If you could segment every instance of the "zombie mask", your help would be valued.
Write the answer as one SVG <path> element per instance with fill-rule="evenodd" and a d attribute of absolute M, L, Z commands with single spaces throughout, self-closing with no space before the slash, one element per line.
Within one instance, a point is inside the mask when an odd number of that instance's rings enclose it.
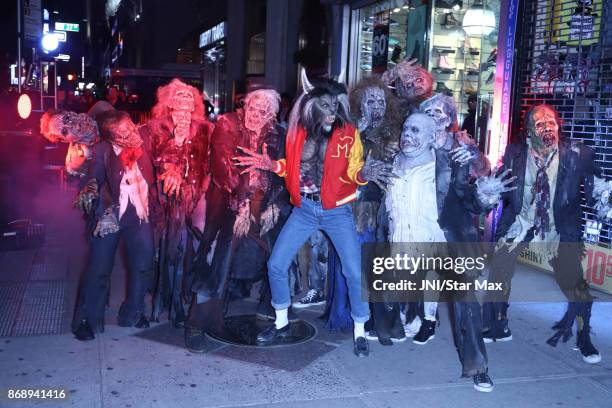
<path fill-rule="evenodd" d="M 413 61 L 408 61 L 404 60 L 383 75 L 383 80 L 388 86 L 396 88 L 397 95 L 401 98 L 410 101 L 416 100 L 420 98 L 426 98 L 431 95 L 433 84 L 433 80 L 431 74 L 421 66 L 415 65 Z"/>
<path fill-rule="evenodd" d="M 86 114 L 78 114 L 74 112 L 66 111 L 62 111 L 55 113 L 45 113 L 41 119 L 41 132 L 44 137 L 53 142 L 77 143 L 87 145 L 92 145 L 97 141 L 98 133 L 98 129 L 96 123 L 91 117 Z"/>
<path fill-rule="evenodd" d="M 380 126 L 383 122 L 386 109 L 386 102 L 384 90 L 378 87 L 369 87 L 364 90 L 361 102 L 361 112 L 363 116 L 371 126 L 375 128 Z"/>
<path fill-rule="evenodd" d="M 195 103 L 194 102 L 194 97 L 191 91 L 186 87 L 180 87 L 176 89 L 176 90 L 171 100 L 170 108 L 176 110 L 181 110 L 190 112 L 194 110 Z"/>
<path fill-rule="evenodd" d="M 130 117 L 126 112 L 120 111 L 108 111 L 100 115 L 99 119 L 101 135 L 103 139 L 106 139 L 116 146 L 123 148 L 133 148 L 140 147 L 143 142 L 137 127 L 132 121 Z"/>
<path fill-rule="evenodd" d="M 278 102 L 276 99 L 271 100 L 265 92 L 273 92 L 272 96 L 278 97 L 278 95 L 275 91 L 267 90 L 263 90 L 259 91 L 255 91 L 247 96 L 245 101 L 244 116 L 244 124 L 246 128 L 259 134 L 262 128 L 274 120 L 278 112 Z M 273 103 L 274 100 L 277 103 Z"/>
<path fill-rule="evenodd" d="M 457 109 L 453 98 L 443 94 L 436 94 L 431 98 L 423 102 L 420 107 L 421 112 L 422 112 L 434 119 L 437 131 L 440 132 L 448 130 L 457 120 Z"/>
<path fill-rule="evenodd" d="M 556 113 L 552 108 L 544 106 L 535 108 L 528 116 L 527 124 L 531 145 L 536 150 L 542 152 L 548 151 L 557 147 L 559 138 L 559 126 Z"/>
<path fill-rule="evenodd" d="M 425 114 L 417 113 L 409 116 L 406 120 L 403 127 L 400 140 L 400 150 L 406 157 L 415 158 L 420 156 L 431 150 L 435 139 L 436 126 L 433 120 Z"/>

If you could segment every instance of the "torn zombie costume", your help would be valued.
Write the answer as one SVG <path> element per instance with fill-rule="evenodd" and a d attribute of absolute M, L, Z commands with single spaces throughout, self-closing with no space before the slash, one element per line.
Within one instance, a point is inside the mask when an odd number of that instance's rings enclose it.
<path fill-rule="evenodd" d="M 400 102 L 400 109 L 403 115 L 402 121 L 410 114 L 417 111 L 421 103 L 432 96 L 433 92 L 433 76 L 424 68 L 415 62 L 417 60 L 404 60 L 383 73 L 382 80 L 390 89 L 395 89 L 395 94 Z"/>
<path fill-rule="evenodd" d="M 432 245 L 427 243 L 463 242 L 467 246 L 478 241 L 478 233 L 472 221 L 473 215 L 488 209 L 478 201 L 475 179 L 470 175 L 468 165 L 455 160 L 448 160 L 446 151 L 434 149 L 437 125 L 434 119 L 422 113 L 415 113 L 408 117 L 404 125 L 400 142 L 400 151 L 394 161 L 394 172 L 398 177 L 389 185 L 380 210 L 379 237 L 391 243 L 402 243 L 401 253 L 414 249 L 416 257 L 431 250 Z M 451 304 L 455 342 L 462 365 L 462 375 L 473 377 L 476 389 L 489 392 L 493 386 L 487 373 L 487 355 L 481 333 L 482 328 L 480 307 L 473 291 L 455 295 Z M 425 317 L 421 329 L 434 330 L 436 312 L 430 306 L 429 298 L 425 298 Z M 462 275 L 453 273 L 448 278 L 472 283 L 476 277 L 474 271 L 468 271 Z M 433 331 L 419 341 L 420 331 L 413 341 L 418 344 L 424 344 L 433 337 Z M 454 256 L 477 256 L 476 244 L 471 253 L 450 254 Z M 445 253 L 432 253 L 433 256 L 445 256 Z"/>
<path fill-rule="evenodd" d="M 369 77 L 363 79 L 351 90 L 349 98 L 353 118 L 358 125 L 365 155 L 369 154 L 373 158 L 390 164 L 398 150 L 401 127 L 403 121 L 398 99 L 386 85 L 377 77 Z M 354 217 L 360 243 L 367 243 L 375 241 L 378 212 L 383 190 L 375 183 L 370 183 L 360 187 L 360 198 L 352 203 Z M 332 329 L 341 329 L 350 328 L 351 322 L 348 310 L 348 298 L 346 292 L 346 282 L 342 274 L 339 258 L 332 248 L 330 275 L 328 311 L 328 326 Z M 368 326 L 372 325 L 378 315 L 378 331 L 382 342 L 390 344 L 390 331 L 393 326 L 398 339 L 404 338 L 404 330 L 399 317 L 399 309 L 397 315 L 398 319 L 394 324 L 386 319 L 387 314 L 382 310 L 386 305 L 378 304 L 371 304 L 373 318 Z"/>
<path fill-rule="evenodd" d="M 272 298 L 272 305 L 276 311 L 276 323 L 258 335 L 258 342 L 262 344 L 276 344 L 290 336 L 291 330 L 288 320 L 288 309 L 291 303 L 288 278 L 288 267 L 299 249 L 316 230 L 321 230 L 327 234 L 339 255 L 348 284 L 351 313 L 355 326 L 355 355 L 366 356 L 369 350 L 363 326 L 369 318 L 368 304 L 361 299 L 360 246 L 349 203 L 358 198 L 358 186 L 364 185 L 370 180 L 379 182 L 387 180 L 391 176 L 385 164 L 370 158 L 364 164 L 362 143 L 358 131 L 350 122 L 346 85 L 331 79 L 321 79 L 310 81 L 302 71 L 303 92 L 291 112 L 284 159 L 273 161 L 266 155 L 261 155 L 245 150 L 247 156 L 236 159 L 239 165 L 247 166 L 247 170 L 263 169 L 273 171 L 283 177 L 294 207 L 290 216 L 280 233 L 268 262 L 268 269 Z"/>
<path fill-rule="evenodd" d="M 223 310 L 229 300 L 227 288 L 230 278 L 240 285 L 242 281 L 251 283 L 264 279 L 263 289 L 269 285 L 265 284 L 266 262 L 280 225 L 290 210 L 281 180 L 269 172 L 261 171 L 245 172 L 233 164 L 233 158 L 237 156 L 242 148 L 280 158 L 285 133 L 276 121 L 280 100 L 278 93 L 270 89 L 261 89 L 247 93 L 244 109 L 220 116 L 216 123 L 212 138 L 211 155 L 212 182 L 206 196 L 207 208 L 207 220 L 200 246 L 194 265 L 194 281 L 192 289 L 196 294 L 196 300 L 191 310 L 186 332 L 187 348 L 196 349 L 205 330 L 211 324 L 217 325 L 222 324 Z M 207 312 L 207 308 L 216 303 L 218 307 L 215 313 Z"/>
<path fill-rule="evenodd" d="M 124 240 L 128 262 L 128 285 L 126 298 L 120 307 L 118 321 L 120 326 L 148 327 L 148 322 L 144 316 L 144 297 L 147 287 L 146 277 L 152 267 L 153 257 L 153 232 L 151 222 L 155 215 L 156 189 L 149 146 L 143 139 L 127 113 L 116 111 L 103 113 L 99 119 L 102 141 L 93 146 L 93 158 L 87 175 L 88 185 L 79 194 L 79 202 L 89 202 L 89 208 L 95 208 L 97 221 L 90 243 L 89 263 L 81 282 L 73 324 L 73 331 L 80 340 L 93 339 L 93 331 L 102 331 L 104 327 L 104 311 L 116 252 L 120 238 Z M 106 184 L 111 200 L 111 207 L 105 208 L 96 204 L 97 193 Z"/>
<path fill-rule="evenodd" d="M 559 116 L 552 106 L 540 105 L 530 109 L 525 118 L 526 140 L 508 145 L 503 160 L 503 167 L 515 176 L 517 189 L 502 195 L 503 208 L 496 232 L 497 245 L 495 256 L 491 259 L 489 281 L 503 282 L 506 291 L 493 302 L 485 302 L 485 338 L 488 342 L 510 340 L 512 336 L 508 326 L 507 313 L 511 282 L 518 254 L 530 243 L 536 243 L 547 249 L 547 259 L 553 269 L 557 283 L 568 300 L 568 309 L 563 319 L 554 326 L 556 333 L 547 342 L 554 347 L 560 338 L 565 342 L 571 337 L 573 324 L 577 322 L 577 347 L 581 352 L 585 363 L 597 363 L 602 357 L 590 341 L 590 319 L 593 298 L 588 291 L 588 285 L 583 276 L 581 257 L 583 249 L 581 230 L 582 210 L 581 206 L 582 188 L 587 205 L 594 207 L 600 218 L 609 218 L 609 200 L 611 185 L 603 179 L 602 171 L 595 162 L 593 149 L 561 136 Z"/>
<path fill-rule="evenodd" d="M 157 285 L 153 307 L 152 319 L 158 322 L 160 314 L 165 307 L 169 309 L 169 317 L 176 326 L 181 326 L 186 319 L 185 302 L 190 298 L 191 292 L 188 288 L 189 278 L 189 266 L 193 257 L 194 246 L 192 234 L 188 230 L 189 225 L 200 229 L 204 227 L 203 211 L 197 212 L 196 209 L 205 205 L 203 196 L 209 181 L 210 141 L 214 125 L 204 117 L 204 107 L 202 94 L 195 88 L 174 78 L 170 83 L 159 88 L 157 92 L 157 102 L 152 111 L 152 117 L 149 123 L 140 129 L 141 133 L 151 144 L 154 167 L 159 185 L 157 190 L 163 213 L 155 227 L 156 246 L 158 247 L 157 266 Z"/>
<path fill-rule="evenodd" d="M 479 177 L 487 177 L 490 171 L 490 166 L 488 161 L 472 140 L 463 133 L 457 131 L 458 127 L 457 120 L 457 107 L 452 97 L 438 93 L 421 104 L 420 111 L 433 118 L 436 126 L 434 148 L 436 152 L 436 165 L 439 173 L 436 178 L 441 194 L 448 190 L 447 184 L 451 178 L 452 169 L 454 161 L 466 168 L 461 170 L 468 174 L 466 182 L 473 182 Z M 425 302 L 420 317 L 423 323 L 414 340 L 417 344 L 425 343 L 430 338 L 434 336 L 437 310 L 437 302 Z M 469 239 L 463 239 L 461 234 L 453 233 L 451 242 L 475 242 L 479 241 L 478 235 L 468 235 Z M 465 227 L 461 223 L 457 227 L 457 231 L 462 231 Z M 482 212 L 486 212 L 489 208 L 482 207 Z M 477 215 L 479 211 L 471 215 Z"/>

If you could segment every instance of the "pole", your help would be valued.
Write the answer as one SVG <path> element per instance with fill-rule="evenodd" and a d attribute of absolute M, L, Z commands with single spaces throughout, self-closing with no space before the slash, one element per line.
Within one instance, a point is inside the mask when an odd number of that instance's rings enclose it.
<path fill-rule="evenodd" d="M 18 89 L 19 95 L 21 92 L 21 86 L 22 66 L 21 59 L 22 61 L 21 50 L 21 45 L 22 29 L 21 25 L 22 13 L 22 7 L 21 0 L 17 0 L 17 58 L 18 80 Z"/>

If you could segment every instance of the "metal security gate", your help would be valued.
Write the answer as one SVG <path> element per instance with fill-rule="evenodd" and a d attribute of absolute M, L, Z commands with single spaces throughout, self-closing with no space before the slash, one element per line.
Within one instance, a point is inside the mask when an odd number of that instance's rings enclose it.
<path fill-rule="evenodd" d="M 518 26 L 519 31 L 515 85 L 514 90 L 514 109 L 511 129 L 514 136 L 521 134 L 524 114 L 533 105 L 544 103 L 554 106 L 560 114 L 563 121 L 562 131 L 565 135 L 595 149 L 596 159 L 607 175 L 612 175 L 612 0 L 522 0 Z M 611 227 L 604 222 L 599 233 L 590 228 L 591 236 L 585 238 L 592 243 L 601 247 L 610 248 Z M 585 207 L 584 225 L 595 219 L 592 213 Z"/>

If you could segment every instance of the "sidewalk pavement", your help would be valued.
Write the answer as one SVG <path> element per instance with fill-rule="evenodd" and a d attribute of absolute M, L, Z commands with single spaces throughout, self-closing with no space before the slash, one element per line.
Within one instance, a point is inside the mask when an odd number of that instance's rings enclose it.
<path fill-rule="evenodd" d="M 0 319 L 0 327 L 4 332 L 0 338 L 0 389 L 39 387 L 60 387 L 68 390 L 69 399 L 61 402 L 11 402 L 0 398 L 0 407 L 188 407 L 388 408 L 399 407 L 598 407 L 612 407 L 612 303 L 600 302 L 593 306 L 593 340 L 604 360 L 595 366 L 583 363 L 579 352 L 572 350 L 574 339 L 553 349 L 544 342 L 552 333 L 550 326 L 564 314 L 565 303 L 513 303 L 510 309 L 510 325 L 515 340 L 487 345 L 491 374 L 496 389 L 488 394 L 475 392 L 471 379 L 462 379 L 460 365 L 453 344 L 446 307 L 441 306 L 441 316 L 435 339 L 422 347 L 407 341 L 387 348 L 371 341 L 371 354 L 367 359 L 353 356 L 351 333 L 330 333 L 318 318 L 322 309 L 300 311 L 299 316 L 315 325 L 319 333 L 310 341 L 301 345 L 266 349 L 231 346 L 210 339 L 208 352 L 199 356 L 183 349 L 182 330 L 174 329 L 165 319 L 144 330 L 120 328 L 115 324 L 124 284 L 122 263 L 117 261 L 105 332 L 90 342 L 78 343 L 68 331 L 78 276 L 84 264 L 86 249 L 83 242 L 78 214 L 69 213 L 62 224 L 49 225 L 47 245 L 38 251 L 0 252 Z M 545 291 L 555 286 L 552 276 L 521 266 L 512 285 L 537 285 Z M 247 300 L 240 308 L 254 310 L 256 303 Z M 43 324 L 59 317 L 61 324 Z"/>

